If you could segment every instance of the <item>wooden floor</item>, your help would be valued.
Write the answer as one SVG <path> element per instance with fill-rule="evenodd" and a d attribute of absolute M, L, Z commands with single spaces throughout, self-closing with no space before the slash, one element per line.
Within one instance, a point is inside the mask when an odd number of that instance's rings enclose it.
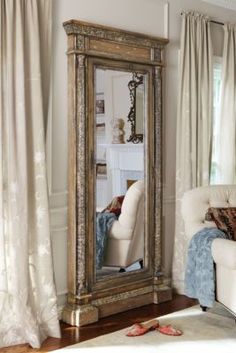
<path fill-rule="evenodd" d="M 152 304 L 107 317 L 99 320 L 99 322 L 85 326 L 80 328 L 67 325 L 68 324 L 61 323 L 61 339 L 49 338 L 45 341 L 40 349 L 33 349 L 26 345 L 22 345 L 0 349 L 0 353 L 17 353 L 40 352 L 48 352 L 54 350 L 86 340 L 102 335 L 118 330 L 122 329 L 131 325 L 136 322 L 142 322 L 163 315 L 195 305 L 197 302 L 184 296 L 176 295 L 172 301 L 156 305 Z"/>

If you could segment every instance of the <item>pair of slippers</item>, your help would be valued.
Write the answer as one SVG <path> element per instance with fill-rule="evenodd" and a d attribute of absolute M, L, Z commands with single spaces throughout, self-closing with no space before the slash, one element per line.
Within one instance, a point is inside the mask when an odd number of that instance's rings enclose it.
<path fill-rule="evenodd" d="M 156 320 L 154 321 L 148 322 L 147 324 L 135 323 L 126 334 L 126 336 L 131 337 L 144 335 L 146 333 L 150 331 L 156 330 L 163 334 L 173 336 L 179 336 L 183 334 L 184 333 L 180 330 L 175 328 L 170 325 L 166 325 L 162 326 L 158 323 L 160 322 Z"/>

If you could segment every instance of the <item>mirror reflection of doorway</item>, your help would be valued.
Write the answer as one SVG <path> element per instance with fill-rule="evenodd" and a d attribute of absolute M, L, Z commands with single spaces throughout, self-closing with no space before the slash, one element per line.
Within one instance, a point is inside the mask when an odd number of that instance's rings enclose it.
<path fill-rule="evenodd" d="M 96 227 L 95 231 L 96 243 L 96 274 L 97 278 L 124 272 L 139 270 L 145 266 L 144 259 L 144 216 L 145 212 L 144 197 L 144 172 L 145 168 L 144 157 L 144 143 L 126 142 L 132 132 L 128 117 L 131 110 L 131 101 L 129 83 L 133 78 L 133 72 L 97 67 L 95 71 L 95 123 L 96 129 L 95 133 L 96 167 Z M 141 121 L 137 124 L 140 130 L 145 126 L 146 106 L 146 99 L 145 84 L 147 79 L 144 74 L 144 85 L 137 95 L 139 101 L 137 105 L 139 109 L 138 117 Z M 144 130 L 139 132 L 144 134 Z"/>

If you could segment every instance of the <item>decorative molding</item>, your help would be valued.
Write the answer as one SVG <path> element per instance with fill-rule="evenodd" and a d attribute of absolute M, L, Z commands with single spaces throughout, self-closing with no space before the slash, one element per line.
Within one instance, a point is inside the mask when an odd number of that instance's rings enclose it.
<path fill-rule="evenodd" d="M 60 291 L 62 292 L 57 293 L 57 308 L 58 316 L 59 320 L 62 320 L 62 314 L 65 304 L 66 304 L 67 296 L 68 291 L 66 290 L 64 291 Z"/>
<path fill-rule="evenodd" d="M 67 208 L 66 206 L 64 207 L 58 207 L 50 208 L 50 213 L 51 225 L 50 230 L 51 228 L 51 232 L 60 231 L 66 231 L 67 229 L 67 217 L 68 219 L 67 212 Z"/>
<path fill-rule="evenodd" d="M 171 196 L 164 196 L 163 199 L 163 204 L 175 204 L 176 199 L 174 195 L 169 195 Z"/>
<path fill-rule="evenodd" d="M 155 48 L 154 51 L 154 61 L 158 61 L 161 62 L 162 58 L 162 50 L 158 48 Z"/>
<path fill-rule="evenodd" d="M 52 193 L 49 195 L 53 196 L 57 196 L 66 195 L 68 194 L 68 190 L 66 189 L 63 190 L 63 189 L 59 191 L 55 191 L 51 192 Z"/>
<path fill-rule="evenodd" d="M 67 190 L 60 190 L 62 191 L 52 192 L 53 193 L 49 194 L 49 197 L 50 209 L 60 208 L 61 207 L 65 207 L 67 206 L 67 202 L 68 192 Z"/>
<path fill-rule="evenodd" d="M 50 220 L 51 218 L 50 226 L 50 230 L 52 245 L 52 251 L 57 249 L 56 244 L 58 245 L 58 242 L 66 239 L 67 235 L 67 207 L 64 205 L 67 205 L 67 196 L 68 192 L 66 189 L 64 190 L 57 191 L 53 189 L 53 182 L 52 178 L 53 172 L 53 155 L 52 151 L 53 133 L 53 119 L 52 90 L 53 74 L 53 70 L 51 70 L 51 78 L 50 93 L 49 104 L 48 119 L 46 141 L 46 154 L 47 176 L 48 182 L 49 204 Z M 65 287 L 66 283 L 62 280 L 60 276 L 60 272 L 57 266 L 54 261 L 54 269 L 55 279 L 57 276 L 58 280 L 57 287 L 62 287 L 56 292 L 58 305 L 57 307 L 59 320 L 62 318 L 62 312 L 65 305 L 68 291 Z M 59 232 L 62 233 L 62 240 L 58 238 Z M 65 266 L 66 264 L 66 255 L 65 257 Z M 61 246 L 64 248 L 64 245 Z"/>
<path fill-rule="evenodd" d="M 169 2 L 166 2 L 164 5 L 164 34 L 165 38 L 169 39 Z"/>
<path fill-rule="evenodd" d="M 146 286 L 148 287 L 143 287 L 135 290 L 124 292 L 117 294 L 97 299 L 92 301 L 92 305 L 98 306 L 98 307 L 105 304 L 109 304 L 114 303 L 118 301 L 122 301 L 127 299 L 128 298 L 132 298 L 149 293 L 153 292 L 153 286 Z"/>
<path fill-rule="evenodd" d="M 57 309 L 58 317 L 59 320 L 62 320 L 62 315 L 64 307 L 64 304 L 60 305 L 57 305 Z"/>
<path fill-rule="evenodd" d="M 60 232 L 67 232 L 68 231 L 68 227 L 55 227 L 50 229 L 51 233 Z"/>
<path fill-rule="evenodd" d="M 51 213 L 53 213 L 66 212 L 67 210 L 67 206 L 63 206 L 65 207 L 55 207 L 50 210 Z"/>
<path fill-rule="evenodd" d="M 67 189 L 61 190 L 54 190 L 53 187 L 52 174 L 53 176 L 53 169 L 52 165 L 53 165 L 52 147 L 53 135 L 52 136 L 53 128 L 53 121 L 52 100 L 52 85 L 51 83 L 50 90 L 49 108 L 48 115 L 47 133 L 46 138 L 46 158 L 47 170 L 48 188 L 49 196 L 50 208 L 51 206 L 51 199 L 63 195 L 67 195 L 68 192 Z M 53 77 L 51 77 L 51 82 L 53 82 Z"/>
<path fill-rule="evenodd" d="M 85 50 L 85 36 L 83 35 L 77 35 L 76 41 L 76 45 L 79 50 Z"/>
<path fill-rule="evenodd" d="M 47 171 L 48 185 L 49 199 L 50 209 L 56 205 L 58 204 L 57 199 L 65 198 L 68 193 L 67 189 L 62 190 L 58 190 L 58 191 L 53 189 L 52 174 L 53 174 L 52 161 L 52 140 L 53 142 L 52 135 L 52 126 L 53 122 L 52 105 L 51 100 L 53 99 L 50 99 L 50 104 L 48 118 L 47 136 L 46 143 L 46 155 Z M 63 204 L 66 204 L 67 202 L 63 200 Z M 50 95 L 52 96 L 51 92 Z"/>
<path fill-rule="evenodd" d="M 53 255 L 53 262 L 55 270 L 55 275 L 56 291 L 59 305 L 61 300 L 61 296 L 62 296 L 68 293 L 67 286 L 66 264 L 67 256 L 66 252 L 67 238 L 67 234 L 66 230 L 62 229 L 61 230 L 57 229 L 59 230 L 53 231 L 51 229 L 51 236 Z"/>
<path fill-rule="evenodd" d="M 167 39 L 161 38 L 138 33 L 129 31 L 125 31 L 120 29 L 115 28 L 106 26 L 102 26 L 102 27 L 98 25 L 80 21 L 70 20 L 63 23 L 67 35 L 74 34 L 91 37 L 95 37 L 101 40 L 117 42 L 123 43 L 136 46 L 139 45 L 143 47 L 149 47 L 158 48 L 162 42 L 164 46 L 168 41 Z"/>
<path fill-rule="evenodd" d="M 69 294 L 68 293 L 67 287 L 66 289 L 60 291 L 56 293 L 57 295 L 57 297 L 65 295 Z"/>

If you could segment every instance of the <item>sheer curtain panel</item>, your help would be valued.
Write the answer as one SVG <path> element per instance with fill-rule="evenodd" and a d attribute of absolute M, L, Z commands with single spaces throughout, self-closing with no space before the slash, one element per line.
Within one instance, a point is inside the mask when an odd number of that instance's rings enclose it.
<path fill-rule="evenodd" d="M 53 278 L 49 225 L 49 214 L 45 162 L 45 127 L 48 104 L 49 79 L 51 36 L 51 0 L 0 0 L 0 66 L 1 70 L 0 83 L 1 87 L 0 106 L 0 279 L 0 347 L 18 344 L 28 343 L 33 347 L 38 347 L 47 336 L 60 337 L 57 314 L 56 296 Z"/>
<path fill-rule="evenodd" d="M 179 75 L 177 128 L 176 167 L 176 220 L 173 271 L 173 285 L 179 293 L 184 293 L 184 275 L 186 251 L 188 246 L 184 231 L 184 227 L 181 215 L 181 199 L 185 191 L 198 186 L 208 185 L 210 176 L 211 147 L 212 129 L 212 75 L 213 71 L 212 62 L 213 57 L 210 30 L 210 23 L 206 16 L 196 13 L 182 13 L 182 24 Z"/>
<path fill-rule="evenodd" d="M 223 184 L 236 184 L 236 25 L 228 24 L 224 24 L 224 45 L 223 50 L 222 73 L 221 96 L 220 123 L 220 130 L 217 150 L 220 152 L 216 155 L 219 159 L 217 162 L 219 172 L 217 176 L 217 182 Z"/>

